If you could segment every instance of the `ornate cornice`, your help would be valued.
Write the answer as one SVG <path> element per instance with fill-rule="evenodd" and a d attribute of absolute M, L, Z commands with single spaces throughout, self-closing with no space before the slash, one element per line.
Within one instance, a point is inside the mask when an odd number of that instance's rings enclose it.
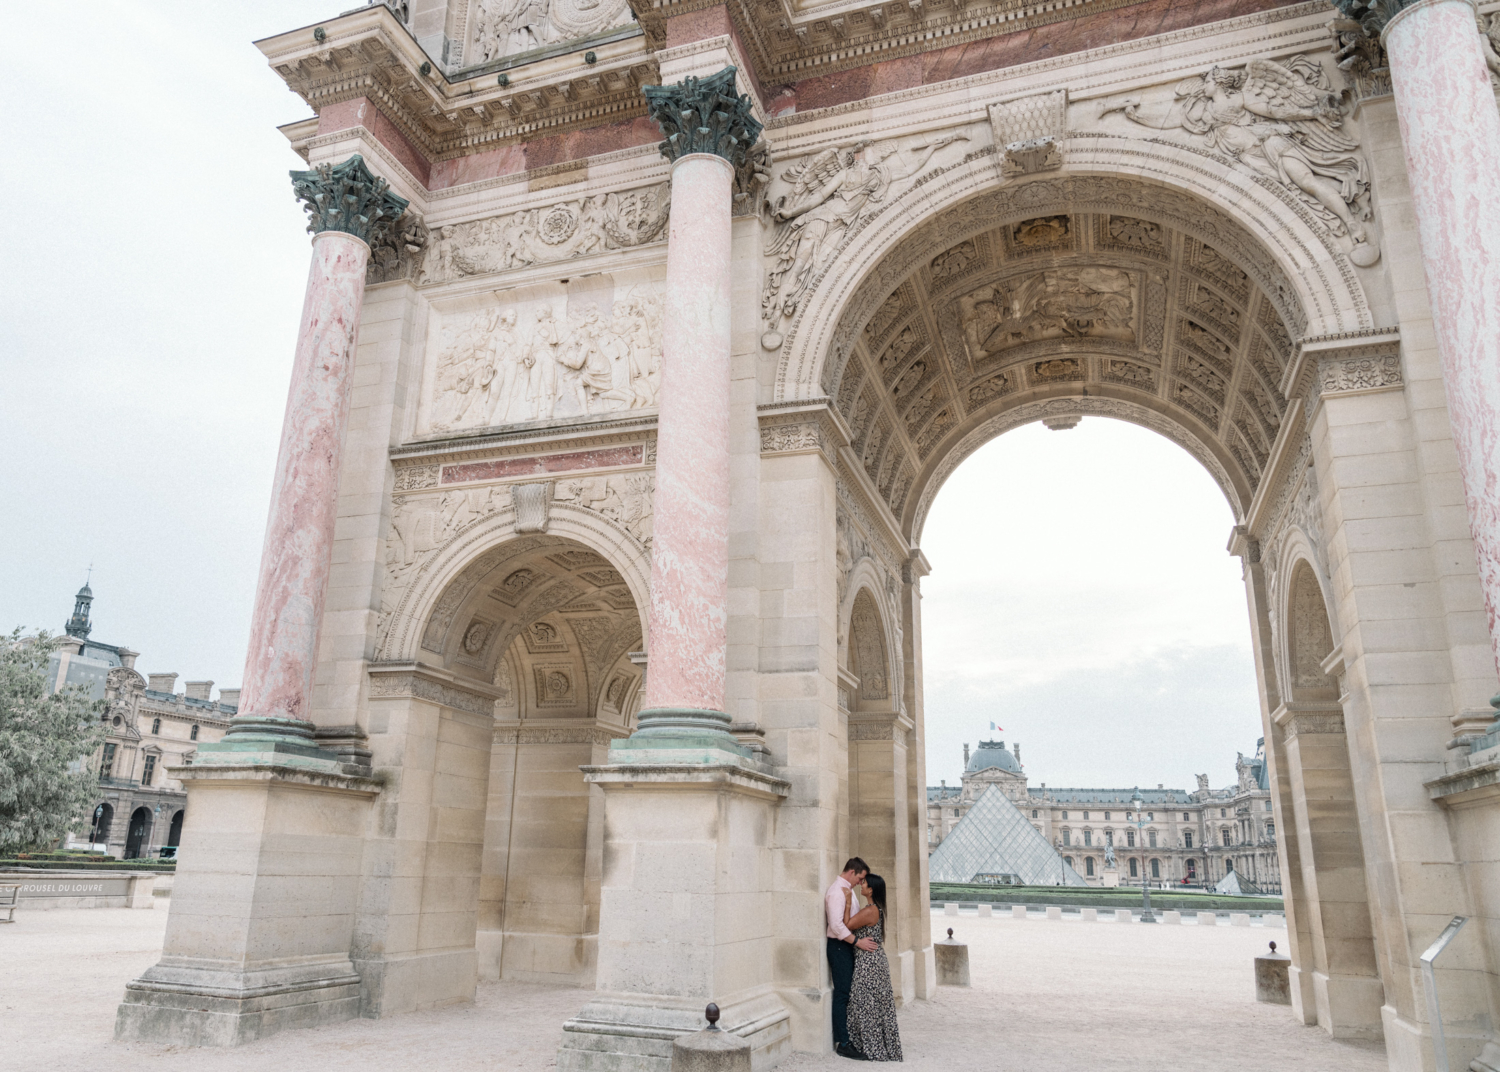
<path fill-rule="evenodd" d="M 390 192 L 387 180 L 373 175 L 357 153 L 339 165 L 324 164 L 307 171 L 290 171 L 294 193 L 309 214 L 308 232 L 315 234 L 332 231 L 350 234 L 372 245 L 384 238 L 409 205 L 408 201 Z"/>
<path fill-rule="evenodd" d="M 714 75 L 704 78 L 689 76 L 679 83 L 662 86 L 644 86 L 642 90 L 651 117 L 662 130 L 664 138 L 659 147 L 663 156 L 674 162 L 688 155 L 706 153 L 720 156 L 738 170 L 745 164 L 748 153 L 760 136 L 763 125 L 752 116 L 751 96 L 737 94 L 735 67 L 726 67 Z"/>
<path fill-rule="evenodd" d="M 404 697 L 423 700 L 456 710 L 482 716 L 493 716 L 495 700 L 506 699 L 506 691 L 479 681 L 461 681 L 449 673 L 416 662 L 392 662 L 383 664 L 375 663 L 369 666 L 369 697 L 378 699 Z"/>
<path fill-rule="evenodd" d="M 830 398 L 785 403 L 771 403 L 758 406 L 761 455 L 821 452 L 831 465 L 836 466 L 839 449 L 850 444 L 851 437 L 847 424 L 834 408 Z"/>

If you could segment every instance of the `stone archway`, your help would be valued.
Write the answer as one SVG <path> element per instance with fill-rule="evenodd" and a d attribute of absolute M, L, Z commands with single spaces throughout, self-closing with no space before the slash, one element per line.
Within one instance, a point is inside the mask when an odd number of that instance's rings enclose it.
<path fill-rule="evenodd" d="M 370 734 L 378 766 L 386 749 L 410 767 L 413 753 L 430 759 L 431 773 L 386 792 L 392 812 L 447 816 L 436 828 L 404 837 L 399 820 L 385 848 L 429 867 L 436 858 L 445 880 L 420 886 L 421 912 L 455 920 L 447 934 L 397 934 L 389 912 L 371 911 L 369 925 L 386 946 L 368 959 L 354 959 L 384 986 L 366 1000 L 379 1013 L 471 998 L 478 977 L 592 986 L 595 972 L 603 850 L 602 792 L 586 784 L 581 767 L 604 762 L 610 740 L 630 735 L 644 677 L 644 612 L 648 573 L 647 545 L 625 526 L 572 501 L 547 500 L 543 516 L 518 523 L 511 485 L 406 499 L 412 532 L 433 531 L 444 537 L 427 545 L 404 538 L 401 518 L 393 527 L 393 558 L 416 546 L 413 564 L 388 604 L 380 660 L 370 665 L 371 726 L 393 740 Z M 416 993 L 418 978 L 391 985 L 391 977 L 422 956 L 441 962 L 444 985 Z M 376 874 L 367 876 L 367 888 L 403 885 Z"/>
<path fill-rule="evenodd" d="M 902 567 L 908 630 L 920 638 L 915 587 L 926 565 L 916 547 L 931 503 L 949 475 L 980 446 L 1008 430 L 1037 420 L 1064 429 L 1085 416 L 1111 417 L 1144 426 L 1177 443 L 1203 465 L 1223 492 L 1236 521 L 1237 554 L 1258 557 L 1261 538 L 1283 548 L 1308 450 L 1304 415 L 1317 399 L 1305 351 L 1311 335 L 1370 332 L 1372 316 L 1345 254 L 1293 206 L 1268 204 L 1265 191 L 1245 190 L 1240 204 L 1204 197 L 1203 176 L 1166 162 L 1137 174 L 1066 174 L 995 186 L 972 157 L 933 174 L 914 194 L 876 214 L 844 243 L 802 305 L 778 355 L 777 400 L 828 398 L 849 441 L 839 456 L 840 556 L 850 533 L 862 540 L 873 563 L 882 544 Z M 1364 965 L 1373 963 L 1361 858 L 1324 885 L 1351 895 L 1343 910 L 1366 920 L 1345 934 L 1331 912 L 1289 910 L 1301 920 L 1307 978 L 1307 1017 L 1342 1035 L 1369 1034 L 1369 1007 L 1350 1016 L 1348 994 L 1367 1007 Z M 1358 821 L 1351 801 L 1347 817 L 1308 811 L 1283 817 L 1277 828 L 1305 850 L 1288 849 L 1280 870 L 1306 872 L 1288 881 L 1291 902 L 1317 897 L 1312 861 L 1317 844 L 1345 843 Z M 1312 951 L 1346 939 L 1363 942 L 1343 979 Z M 1271 680 L 1266 711 L 1280 702 L 1337 704 L 1338 692 L 1298 700 L 1294 687 Z M 1251 603 L 1270 634 L 1308 636 L 1310 618 L 1299 627 Z M 903 651 L 903 676 L 921 681 L 920 640 Z M 1284 644 L 1271 643 L 1257 656 L 1286 665 Z M 1270 765 L 1273 780 L 1288 780 L 1295 756 Z M 1326 658 L 1334 646 L 1330 634 L 1305 643 Z M 1281 731 L 1267 725 L 1268 752 L 1282 748 Z M 911 707 L 918 736 L 923 726 L 920 693 Z M 1226 171 L 1217 178 L 1238 189 L 1247 184 Z M 1115 148 L 1123 160 L 1132 151 L 1124 138 Z M 1293 726 L 1317 725 L 1310 713 Z"/>

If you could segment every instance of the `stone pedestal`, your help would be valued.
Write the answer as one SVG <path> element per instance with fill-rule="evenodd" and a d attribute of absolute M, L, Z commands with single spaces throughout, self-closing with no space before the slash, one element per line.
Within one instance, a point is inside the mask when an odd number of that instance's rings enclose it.
<path fill-rule="evenodd" d="M 1103 871 L 1101 882 L 1103 887 L 1110 888 L 1117 888 L 1120 884 L 1120 877 L 1117 869 L 1113 868 L 1108 868 Z"/>
<path fill-rule="evenodd" d="M 937 971 L 937 981 L 939 986 L 950 986 L 967 987 L 971 986 L 968 950 L 967 944 L 953 940 L 951 928 L 946 940 L 935 941 L 933 946 Z"/>
<path fill-rule="evenodd" d="M 773 988 L 774 902 L 771 842 L 776 807 L 789 791 L 787 782 L 735 765 L 610 765 L 584 767 L 586 780 L 604 790 L 607 823 L 596 997 L 566 1024 L 557 1063 L 561 1072 L 669 1072 L 674 1039 L 701 1028 L 704 1005 L 711 1000 L 721 1008 L 723 1029 L 749 1041 L 756 1067 L 768 1067 L 790 1050 L 790 1014 Z"/>
<path fill-rule="evenodd" d="M 709 1005 L 714 1022 L 709 1027 L 695 1033 L 677 1038 L 672 1044 L 671 1072 L 752 1072 L 752 1046 L 748 1041 L 715 1026 L 720 1013 L 716 1006 Z"/>
<path fill-rule="evenodd" d="M 379 788 L 374 781 L 315 767 L 241 764 L 169 768 L 188 788 L 190 802 L 183 832 L 185 851 L 176 879 L 161 960 L 128 985 L 117 1015 L 116 1038 L 190 1045 L 237 1045 L 292 1027 L 314 1026 L 357 1016 L 360 981 L 349 954 L 358 900 L 361 855 L 370 806 Z"/>
<path fill-rule="evenodd" d="M 1254 959 L 1256 998 L 1258 1002 L 1286 1005 L 1292 1005 L 1289 974 L 1290 958 L 1276 951 L 1276 942 L 1270 942 L 1268 952 Z"/>

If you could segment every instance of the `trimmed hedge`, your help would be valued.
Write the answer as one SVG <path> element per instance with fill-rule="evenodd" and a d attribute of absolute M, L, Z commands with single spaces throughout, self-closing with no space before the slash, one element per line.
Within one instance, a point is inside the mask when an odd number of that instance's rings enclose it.
<path fill-rule="evenodd" d="M 1083 907 L 1133 908 L 1142 902 L 1141 887 L 1091 888 L 1051 886 L 995 886 L 972 884 L 933 883 L 930 887 L 931 903 L 980 903 Z M 1254 897 L 1160 889 L 1152 889 L 1151 903 L 1154 910 L 1215 910 L 1253 912 L 1280 912 L 1285 910 L 1282 898 L 1265 896 Z"/>
<path fill-rule="evenodd" d="M 88 858 L 79 857 L 43 858 L 22 855 L 0 858 L 0 869 L 24 868 L 46 870 L 175 872 L 175 860 L 146 859 L 118 860 L 92 853 Z"/>

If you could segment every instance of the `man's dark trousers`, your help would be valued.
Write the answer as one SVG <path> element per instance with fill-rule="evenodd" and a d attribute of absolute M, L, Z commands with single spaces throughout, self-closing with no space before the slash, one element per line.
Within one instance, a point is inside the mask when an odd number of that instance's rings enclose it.
<path fill-rule="evenodd" d="M 833 989 L 832 1026 L 835 1045 L 849 1044 L 850 1040 L 847 1023 L 848 1009 L 855 958 L 853 945 L 835 938 L 827 938 L 827 957 L 830 967 Z"/>

